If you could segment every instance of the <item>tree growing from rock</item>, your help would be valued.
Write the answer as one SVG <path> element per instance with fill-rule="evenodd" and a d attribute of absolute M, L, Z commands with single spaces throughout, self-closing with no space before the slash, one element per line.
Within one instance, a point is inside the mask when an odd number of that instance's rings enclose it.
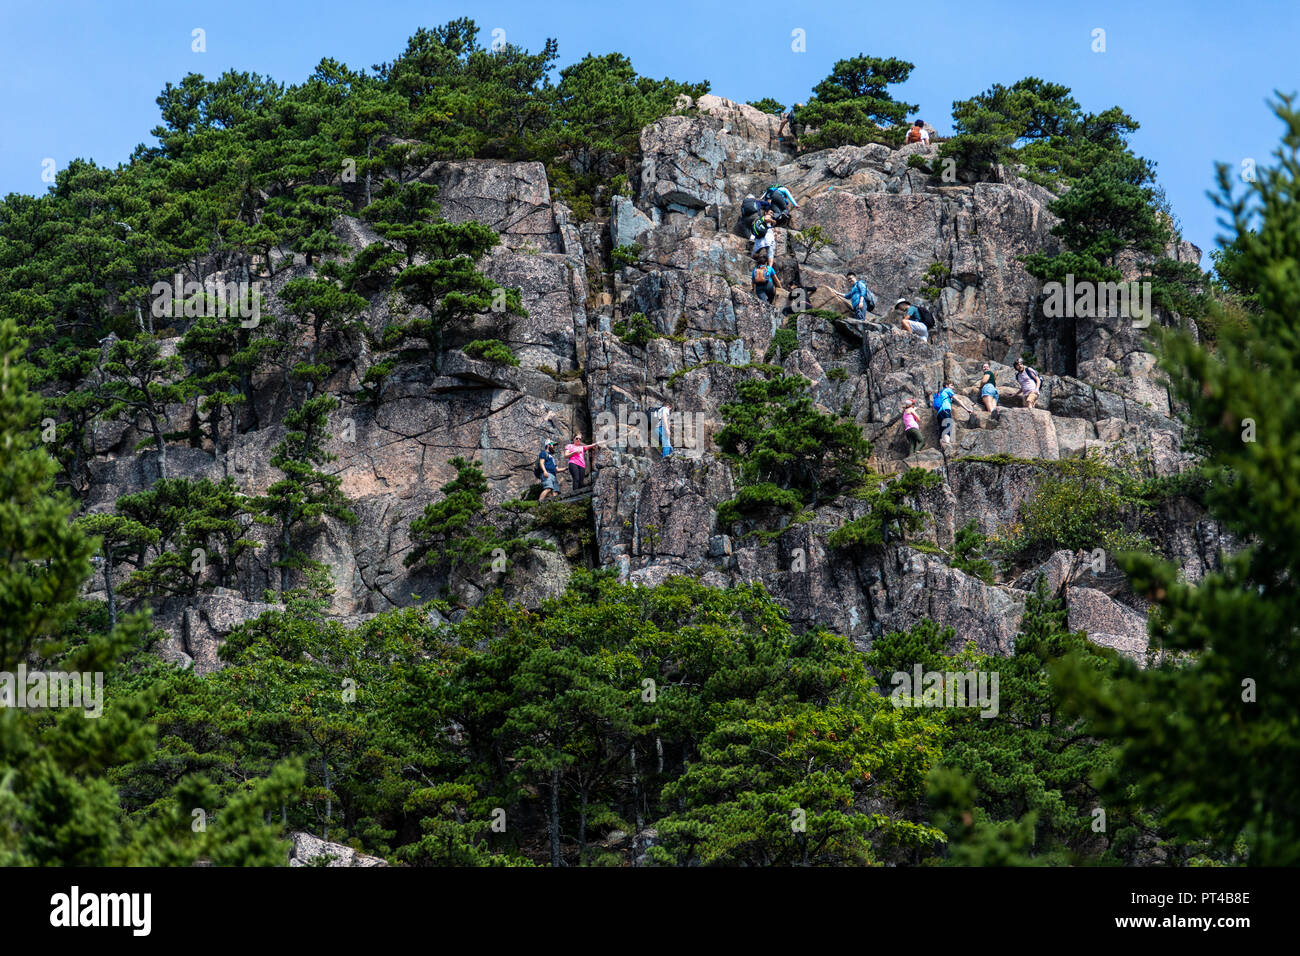
<path fill-rule="evenodd" d="M 813 96 L 799 114 L 800 123 L 815 131 L 801 138 L 800 149 L 815 149 L 880 142 L 902 143 L 906 117 L 916 109 L 915 105 L 895 100 L 887 87 L 906 82 L 914 64 L 893 57 L 883 58 L 859 55 L 835 63 L 830 75 L 814 88 Z"/>
<path fill-rule="evenodd" d="M 168 405 L 185 402 L 189 391 L 183 379 L 184 365 L 180 355 L 163 355 L 160 340 L 150 335 L 141 335 L 134 339 L 114 341 L 108 348 L 98 368 L 99 376 L 97 391 L 106 405 L 102 413 L 107 419 L 143 417 L 148 424 L 153 443 L 158 455 L 158 469 L 160 477 L 166 477 Z"/>
<path fill-rule="evenodd" d="M 722 405 L 719 411 L 725 423 L 714 438 L 722 450 L 738 463 L 742 483 L 759 489 L 766 486 L 775 498 L 788 499 L 791 492 L 811 505 L 857 482 L 863 474 L 862 460 L 870 453 L 870 446 L 857 424 L 818 409 L 808 391 L 811 383 L 801 376 L 780 374 L 769 378 L 750 379 L 736 384 L 737 400 Z"/>
<path fill-rule="evenodd" d="M 309 540 L 320 532 L 327 517 L 352 525 L 358 521 L 341 489 L 342 479 L 337 475 L 321 470 L 321 466 L 337 458 L 324 448 L 329 436 L 329 414 L 339 407 L 338 399 L 323 393 L 307 400 L 300 407 L 285 414 L 286 435 L 273 449 L 271 464 L 285 475 L 254 500 L 253 506 L 257 513 L 256 522 L 273 527 L 276 536 L 279 557 L 274 566 L 279 568 L 279 590 L 282 596 L 290 591 L 295 572 L 309 576 L 316 590 L 320 590 L 325 566 L 309 557 Z"/>

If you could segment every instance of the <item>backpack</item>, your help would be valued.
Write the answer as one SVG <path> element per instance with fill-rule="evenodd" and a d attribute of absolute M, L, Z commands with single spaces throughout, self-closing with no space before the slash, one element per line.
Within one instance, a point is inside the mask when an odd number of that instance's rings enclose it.
<path fill-rule="evenodd" d="M 914 125 L 910 128 L 906 140 L 907 144 L 922 142 L 921 128 Z"/>
<path fill-rule="evenodd" d="M 866 311 L 872 312 L 876 306 L 877 302 L 876 298 L 867 285 L 859 279 L 860 284 L 862 285 L 863 297 L 865 301 Z"/>
<path fill-rule="evenodd" d="M 935 321 L 931 312 L 925 306 L 915 306 L 922 322 L 927 328 L 933 330 L 935 327 Z"/>
<path fill-rule="evenodd" d="M 752 197 L 747 197 L 742 204 L 742 217 L 748 218 L 758 214 L 761 208 L 759 201 Z"/>
<path fill-rule="evenodd" d="M 769 284 L 770 280 L 768 276 L 768 266 L 759 266 L 754 269 L 752 275 L 752 280 L 756 286 L 761 286 Z"/>
<path fill-rule="evenodd" d="M 765 237 L 769 229 L 769 225 L 764 219 L 760 218 L 755 221 L 752 228 L 753 235 L 757 238 L 761 238 Z"/>
<path fill-rule="evenodd" d="M 540 458 L 535 462 L 534 469 L 534 477 L 539 481 L 543 479 L 543 470 L 541 464 Z"/>
<path fill-rule="evenodd" d="M 942 411 L 943 404 L 941 398 L 943 391 L 942 389 L 936 392 L 932 401 L 932 407 L 937 412 Z"/>

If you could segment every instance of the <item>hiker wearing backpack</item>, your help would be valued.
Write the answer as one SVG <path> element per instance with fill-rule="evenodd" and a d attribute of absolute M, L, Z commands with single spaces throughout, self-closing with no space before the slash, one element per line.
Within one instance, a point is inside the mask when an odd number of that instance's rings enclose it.
<path fill-rule="evenodd" d="M 900 328 L 916 336 L 925 342 L 929 344 L 929 327 L 923 320 L 920 310 L 904 298 L 900 298 L 895 304 L 894 310 L 900 312 Z"/>
<path fill-rule="evenodd" d="M 993 415 L 997 407 L 999 394 L 995 381 L 995 376 L 988 363 L 983 363 L 980 384 L 980 396 L 988 414 Z"/>
<path fill-rule="evenodd" d="M 850 272 L 846 275 L 852 286 L 847 293 L 842 293 L 842 297 L 849 301 L 857 319 L 865 322 L 867 313 L 873 311 L 876 305 L 876 298 L 865 282 L 857 277 L 855 273 Z"/>
<path fill-rule="evenodd" d="M 917 119 L 908 131 L 905 142 L 906 144 L 921 143 L 928 146 L 930 142 L 928 132 L 925 128 L 923 120 Z"/>
<path fill-rule="evenodd" d="M 770 213 L 766 213 L 754 221 L 751 232 L 754 239 L 751 257 L 758 262 L 770 262 L 775 258 L 776 230 Z"/>
<path fill-rule="evenodd" d="M 534 470 L 534 475 L 542 483 L 542 489 L 539 495 L 538 502 L 544 501 L 548 496 L 557 496 L 561 493 L 558 481 L 558 467 L 554 457 L 555 441 L 547 441 L 538 456 Z"/>
<path fill-rule="evenodd" d="M 1038 372 L 1031 367 L 1026 366 L 1022 359 L 1014 362 L 1015 376 L 1020 390 L 1019 394 L 1023 396 L 1025 407 L 1034 408 L 1041 389 L 1041 378 Z"/>
<path fill-rule="evenodd" d="M 946 383 L 940 391 L 936 393 L 932 401 L 932 406 L 936 413 L 936 420 L 941 435 L 940 444 L 950 444 L 953 426 L 952 411 L 952 401 L 955 395 L 955 389 L 951 383 Z"/>
<path fill-rule="evenodd" d="M 783 223 L 788 223 L 791 210 L 799 207 L 791 192 L 786 187 L 774 184 L 766 190 L 763 197 L 771 206 L 775 213 L 774 220 Z"/>
<path fill-rule="evenodd" d="M 776 290 L 783 288 L 773 267 L 769 264 L 758 264 L 751 270 L 751 277 L 755 294 L 762 300 L 770 303 L 774 302 Z"/>
<path fill-rule="evenodd" d="M 909 398 L 904 402 L 902 417 L 904 432 L 910 443 L 909 457 L 915 454 L 924 443 L 924 437 L 921 429 L 919 416 L 916 411 L 916 399 Z"/>

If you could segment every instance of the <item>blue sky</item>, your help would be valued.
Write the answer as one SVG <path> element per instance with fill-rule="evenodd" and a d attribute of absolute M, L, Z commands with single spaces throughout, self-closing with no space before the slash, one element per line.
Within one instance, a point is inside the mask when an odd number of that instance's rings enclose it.
<path fill-rule="evenodd" d="M 212 78 L 228 68 L 258 72 L 288 83 L 300 82 L 325 55 L 359 69 L 398 55 L 412 31 L 464 15 L 478 21 L 485 44 L 499 27 L 507 41 L 538 50 L 549 35 L 558 39 L 561 67 L 591 52 L 623 51 L 642 74 L 711 81 L 715 93 L 743 101 L 771 96 L 788 103 L 805 97 L 838 59 L 860 53 L 904 58 L 916 64 L 911 79 L 894 93 L 942 132 L 951 130 L 951 102 L 1030 74 L 1066 84 L 1087 111 L 1120 105 L 1143 124 L 1132 140 L 1137 153 L 1154 160 L 1187 237 L 1208 253 L 1220 231 L 1206 191 L 1213 185 L 1213 162 L 1269 164 L 1281 127 L 1265 105 L 1275 88 L 1289 93 L 1300 87 L 1295 45 L 1300 33 L 1300 5 L 1290 0 L 1220 3 L 1198 1 L 1084 4 L 925 2 L 909 7 L 823 0 L 807 4 L 670 0 L 634 5 L 569 2 L 409 2 L 405 0 L 261 0 L 19 3 L 5 0 L 0 11 L 0 192 L 43 193 L 42 160 L 53 157 L 59 169 L 78 156 L 111 166 L 124 161 L 157 123 L 156 96 L 165 82 L 196 71 Z M 206 30 L 206 53 L 191 51 L 191 30 Z M 1094 29 L 1105 29 L 1106 52 L 1092 52 Z M 792 30 L 803 30 L 806 52 L 792 51 Z"/>

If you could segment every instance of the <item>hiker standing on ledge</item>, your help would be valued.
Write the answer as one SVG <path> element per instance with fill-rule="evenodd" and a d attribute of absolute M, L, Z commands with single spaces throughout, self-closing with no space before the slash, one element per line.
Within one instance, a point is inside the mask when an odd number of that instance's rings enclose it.
<path fill-rule="evenodd" d="M 568 461 L 568 465 L 574 491 L 580 490 L 583 486 L 587 466 L 585 454 L 587 450 L 598 448 L 596 444 L 583 444 L 581 433 L 574 435 L 573 440 L 566 446 L 564 454 Z"/>
<path fill-rule="evenodd" d="M 561 493 L 558 481 L 558 470 L 554 455 L 555 441 L 547 441 L 539 455 L 535 466 L 534 475 L 541 481 L 542 487 L 538 500 L 540 502 L 545 500 L 549 496 L 557 496 Z"/>

